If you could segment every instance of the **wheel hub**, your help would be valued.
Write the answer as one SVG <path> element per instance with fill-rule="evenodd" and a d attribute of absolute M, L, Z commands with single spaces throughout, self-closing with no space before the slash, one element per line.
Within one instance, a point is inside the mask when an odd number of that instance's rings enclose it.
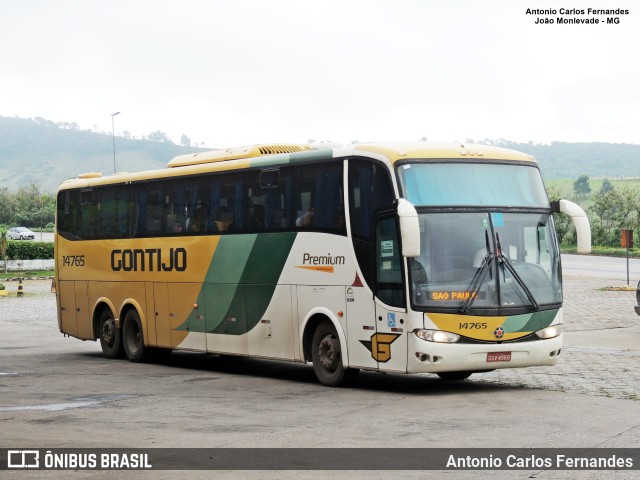
<path fill-rule="evenodd" d="M 115 334 L 114 328 L 115 326 L 113 321 L 112 320 L 108 320 L 103 323 L 102 332 L 102 338 L 107 344 L 111 344 L 114 340 L 114 332 Z"/>
<path fill-rule="evenodd" d="M 336 340 L 332 335 L 328 335 L 323 338 L 318 347 L 318 351 L 319 357 L 320 362 L 323 367 L 328 370 L 335 370 L 338 360 Z"/>

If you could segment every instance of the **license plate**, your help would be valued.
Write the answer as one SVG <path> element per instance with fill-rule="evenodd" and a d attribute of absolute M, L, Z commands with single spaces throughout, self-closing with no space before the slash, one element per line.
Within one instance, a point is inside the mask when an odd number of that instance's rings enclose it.
<path fill-rule="evenodd" d="M 487 353 L 487 362 L 504 362 L 511 361 L 512 352 L 508 351 L 510 352 L 491 352 Z"/>

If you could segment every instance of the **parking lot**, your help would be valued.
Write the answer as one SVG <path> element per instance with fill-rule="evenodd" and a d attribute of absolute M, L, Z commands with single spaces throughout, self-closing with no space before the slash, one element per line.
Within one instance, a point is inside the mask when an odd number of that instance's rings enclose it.
<path fill-rule="evenodd" d="M 441 447 L 545 447 L 610 448 L 640 447 L 640 325 L 633 310 L 635 292 L 604 288 L 612 284 L 600 278 L 565 277 L 565 348 L 556 367 L 496 371 L 474 375 L 465 382 L 445 383 L 430 375 L 412 376 L 363 373 L 355 389 L 333 389 L 319 386 L 309 366 L 279 362 L 178 352 L 165 364 L 140 364 L 102 358 L 98 343 L 65 338 L 58 332 L 54 296 L 50 291 L 50 281 L 25 281 L 25 297 L 0 298 L 0 446 L 8 448 L 113 447 L 149 448 L 154 447 L 351 447 Z M 557 471 L 540 470 L 491 473 L 499 478 L 571 478 L 639 478 L 635 472 Z M 390 472 L 333 472 L 336 478 L 388 478 Z M 301 478 L 300 472 L 264 471 L 252 478 Z M 435 472 L 393 472 L 393 478 L 440 478 Z M 129 472 L 137 478 L 175 478 L 175 472 Z M 247 478 L 247 472 L 215 472 L 215 478 Z M 110 472 L 81 472 L 82 478 L 108 478 Z M 456 478 L 484 478 L 483 472 L 456 472 Z M 305 472 L 304 478 L 326 478 L 326 472 Z M 210 472 L 190 472 L 190 478 L 211 478 Z M 67 478 L 71 472 L 49 472 L 52 478 Z M 7 288 L 14 290 L 18 287 L 11 281 Z"/>

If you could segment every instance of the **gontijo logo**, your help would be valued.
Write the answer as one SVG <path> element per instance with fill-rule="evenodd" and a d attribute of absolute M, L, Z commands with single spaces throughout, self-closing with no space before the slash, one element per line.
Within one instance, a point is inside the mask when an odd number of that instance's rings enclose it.
<path fill-rule="evenodd" d="M 160 248 L 149 248 L 145 249 L 114 249 L 111 253 L 111 267 L 113 271 L 175 271 L 185 271 L 187 268 L 187 252 L 185 248 L 170 248 L 168 252 L 164 251 Z"/>
<path fill-rule="evenodd" d="M 304 252 L 302 261 L 303 265 L 297 266 L 295 267 L 298 268 L 329 273 L 333 273 L 335 269 L 334 265 L 344 265 L 346 261 L 345 256 L 333 256 L 329 253 L 326 255 L 315 256 Z"/>

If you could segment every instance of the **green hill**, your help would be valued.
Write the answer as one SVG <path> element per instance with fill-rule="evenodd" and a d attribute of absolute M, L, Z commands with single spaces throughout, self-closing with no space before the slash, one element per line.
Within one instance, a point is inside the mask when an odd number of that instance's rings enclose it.
<path fill-rule="evenodd" d="M 62 181 L 86 172 L 100 172 L 108 174 L 113 173 L 113 147 L 111 135 L 79 129 L 76 124 L 49 121 L 41 118 L 27 119 L 0 116 L 0 187 L 16 191 L 19 187 L 35 184 L 52 193 Z M 583 174 L 592 177 L 628 177 L 640 175 L 640 145 L 630 144 L 553 142 L 549 144 L 517 143 L 503 139 L 495 140 L 486 139 L 476 142 L 496 145 L 525 152 L 535 156 L 545 179 L 574 179 Z M 159 141 L 135 139 L 116 136 L 116 164 L 118 172 L 131 172 L 164 167 L 171 158 L 178 155 L 206 150 L 207 149 L 175 145 L 161 131 L 149 137 Z"/>
<path fill-rule="evenodd" d="M 632 144 L 608 143 L 597 142 L 591 143 L 572 143 L 555 141 L 550 144 L 517 143 L 506 141 L 501 141 L 494 144 L 531 154 L 536 158 L 545 179 L 552 179 L 569 178 L 576 179 L 583 174 L 592 177 L 621 177 L 640 176 L 640 145 Z"/>
<path fill-rule="evenodd" d="M 80 130 L 73 124 L 58 124 L 41 118 L 31 119 L 0 117 L 0 186 L 14 190 L 33 183 L 43 187 L 45 191 L 54 192 L 61 182 L 82 173 L 91 172 L 113 173 L 113 135 Z M 115 136 L 117 172 L 131 172 L 164 167 L 170 159 L 177 155 L 201 151 L 205 149 L 175 145 L 169 141 L 156 142 L 147 140 L 131 139 Z"/>

